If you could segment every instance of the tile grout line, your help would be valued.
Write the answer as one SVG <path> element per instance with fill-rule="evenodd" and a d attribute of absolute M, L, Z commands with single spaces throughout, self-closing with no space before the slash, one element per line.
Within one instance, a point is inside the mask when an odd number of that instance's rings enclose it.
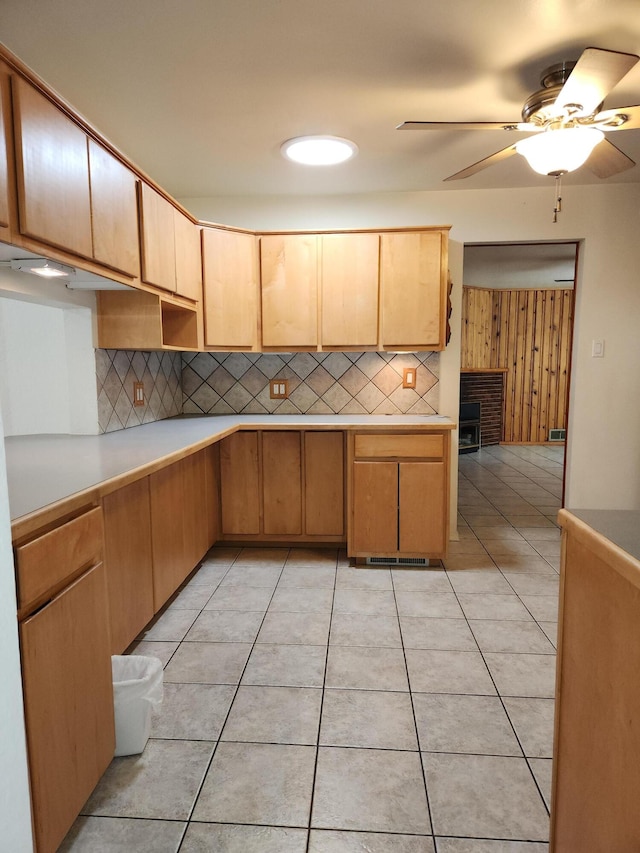
<path fill-rule="evenodd" d="M 196 792 L 187 818 L 184 832 L 176 853 L 180 853 L 195 810 L 221 741 L 221 736 L 223 732 L 239 690 L 240 686 L 250 658 L 256 645 L 257 638 L 264 622 L 270 604 L 276 591 L 278 582 L 280 578 L 291 549 L 287 549 L 287 554 L 284 559 L 279 575 L 264 613 L 263 617 L 248 655 L 238 679 L 229 707 L 220 728 L 219 735 L 215 742 L 210 759 L 207 764 Z M 229 570 L 235 565 L 243 549 L 240 552 L 229 568 Z M 207 602 L 208 603 L 220 586 L 219 583 L 214 592 Z M 201 614 L 206 606 L 201 609 Z M 226 577 L 228 572 L 222 577 Z"/>

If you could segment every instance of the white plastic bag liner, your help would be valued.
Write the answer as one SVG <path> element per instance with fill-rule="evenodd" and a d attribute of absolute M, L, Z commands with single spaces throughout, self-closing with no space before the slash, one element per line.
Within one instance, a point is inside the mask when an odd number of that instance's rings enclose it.
<path fill-rule="evenodd" d="M 116 743 L 115 748 L 115 757 L 142 753 L 146 745 L 150 732 L 152 707 L 157 707 L 163 700 L 163 670 L 161 661 L 153 657 L 130 655 L 119 656 L 115 654 L 112 659 Z"/>

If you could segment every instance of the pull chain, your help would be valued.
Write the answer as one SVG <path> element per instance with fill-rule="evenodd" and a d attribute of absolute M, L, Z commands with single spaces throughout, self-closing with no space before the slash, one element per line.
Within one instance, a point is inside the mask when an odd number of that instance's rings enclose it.
<path fill-rule="evenodd" d="M 553 223 L 557 223 L 558 219 L 558 215 L 562 209 L 561 186 L 561 174 L 555 174 L 555 185 L 556 195 L 555 206 L 553 212 Z"/>

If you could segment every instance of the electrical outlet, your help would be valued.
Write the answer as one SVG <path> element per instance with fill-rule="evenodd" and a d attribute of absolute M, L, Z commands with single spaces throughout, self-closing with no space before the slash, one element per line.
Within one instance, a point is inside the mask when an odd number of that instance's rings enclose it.
<path fill-rule="evenodd" d="M 402 387 L 405 389 L 415 389 L 416 385 L 416 368 L 403 368 L 403 380 Z"/>
<path fill-rule="evenodd" d="M 133 386 L 133 396 L 134 406 L 144 406 L 146 401 L 145 400 L 144 383 L 142 382 L 134 381 Z"/>
<path fill-rule="evenodd" d="M 275 379 L 270 381 L 270 399 L 287 399 L 289 395 L 288 380 L 284 379 Z"/>

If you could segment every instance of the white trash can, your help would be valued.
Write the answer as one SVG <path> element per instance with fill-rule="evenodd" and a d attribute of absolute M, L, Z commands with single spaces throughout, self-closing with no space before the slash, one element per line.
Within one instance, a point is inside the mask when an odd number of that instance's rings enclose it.
<path fill-rule="evenodd" d="M 149 737 L 151 726 L 151 711 L 161 703 L 163 695 L 163 668 L 160 660 L 153 657 L 130 655 L 119 656 L 115 654 L 112 659 L 116 743 L 115 748 L 115 757 L 142 753 Z"/>

